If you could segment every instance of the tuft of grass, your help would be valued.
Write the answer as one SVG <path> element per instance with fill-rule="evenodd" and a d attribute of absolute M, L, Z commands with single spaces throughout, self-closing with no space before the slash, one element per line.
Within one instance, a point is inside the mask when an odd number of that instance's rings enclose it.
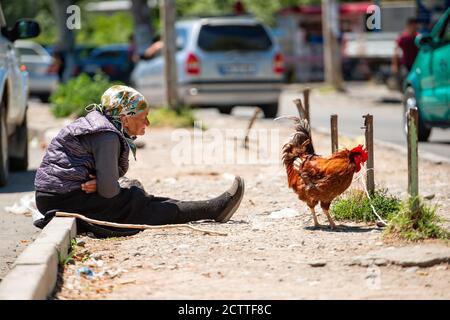
<path fill-rule="evenodd" d="M 338 198 L 332 205 L 330 211 L 333 216 L 336 220 L 349 220 L 359 222 L 374 222 L 378 220 L 371 208 L 369 200 L 366 195 L 362 190 L 352 189 Z M 391 214 L 399 210 L 401 201 L 396 197 L 389 194 L 387 189 L 377 189 L 371 195 L 371 202 L 379 216 L 386 219 Z"/>
<path fill-rule="evenodd" d="M 93 103 L 100 103 L 100 98 L 107 89 L 113 85 L 122 83 L 118 82 L 110 82 L 104 74 L 96 74 L 92 78 L 83 73 L 75 78 L 71 79 L 65 84 L 60 84 L 55 92 L 51 95 L 50 100 L 52 105 L 51 110 L 54 116 L 58 118 L 71 116 L 76 118 L 87 114 L 85 107 Z M 149 115 L 149 120 L 154 127 L 173 127 L 177 128 L 188 127 L 193 127 L 196 120 L 191 108 L 186 107 L 180 108 L 176 110 L 165 107 L 163 108 L 151 108 Z"/>
<path fill-rule="evenodd" d="M 152 127 L 174 127 L 178 128 L 187 127 L 193 127 L 196 120 L 191 108 L 185 107 L 176 110 L 165 107 L 163 108 L 156 108 L 150 110 L 148 118 L 150 122 Z"/>
<path fill-rule="evenodd" d="M 64 260 L 60 254 L 59 255 L 59 263 L 64 266 L 68 264 L 69 263 L 73 262 L 73 256 L 74 258 L 77 242 L 74 238 L 70 242 L 69 252 L 66 258 Z"/>
<path fill-rule="evenodd" d="M 388 218 L 389 222 L 384 234 L 386 236 L 393 235 L 411 241 L 416 241 L 430 238 L 447 240 L 450 239 L 450 232 L 445 229 L 440 225 L 443 221 L 436 213 L 437 209 L 437 205 L 431 206 L 419 197 L 414 197 L 408 199 L 402 203 L 399 212 L 391 214 Z"/>

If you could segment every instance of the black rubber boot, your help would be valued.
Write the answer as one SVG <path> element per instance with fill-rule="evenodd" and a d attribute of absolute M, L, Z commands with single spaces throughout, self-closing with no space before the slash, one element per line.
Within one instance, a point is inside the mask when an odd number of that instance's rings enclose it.
<path fill-rule="evenodd" d="M 218 222 L 227 222 L 238 208 L 244 193 L 244 183 L 241 177 L 236 177 L 233 184 L 229 189 L 219 196 L 210 200 L 198 201 L 180 201 L 177 205 L 181 211 L 180 218 L 186 222 L 204 219 L 213 219 Z"/>
<path fill-rule="evenodd" d="M 224 194 L 229 194 L 230 198 L 226 206 L 222 212 L 215 218 L 215 221 L 224 223 L 230 220 L 230 219 L 239 207 L 245 191 L 245 186 L 244 181 L 240 176 L 236 176 L 233 184 Z"/>

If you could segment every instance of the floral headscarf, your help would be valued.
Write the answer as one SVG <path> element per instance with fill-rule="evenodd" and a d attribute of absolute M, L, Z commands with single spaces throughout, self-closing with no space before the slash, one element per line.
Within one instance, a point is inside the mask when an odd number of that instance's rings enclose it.
<path fill-rule="evenodd" d="M 148 110 L 149 106 L 144 96 L 136 90 L 130 87 L 122 85 L 114 85 L 105 91 L 101 98 L 101 104 L 92 104 L 87 106 L 85 110 L 89 111 L 96 110 L 104 114 L 119 131 L 122 132 L 132 152 L 135 159 L 136 159 L 136 146 L 134 142 L 136 138 L 135 136 L 131 137 L 123 128 L 122 122 L 120 120 L 120 115 L 130 116 L 135 115 Z"/>

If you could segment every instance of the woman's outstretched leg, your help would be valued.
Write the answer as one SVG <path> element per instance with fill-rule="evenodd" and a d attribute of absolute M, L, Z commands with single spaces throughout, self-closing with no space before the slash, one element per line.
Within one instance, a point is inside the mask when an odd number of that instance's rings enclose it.
<path fill-rule="evenodd" d="M 240 177 L 236 177 L 231 187 L 217 198 L 201 201 L 181 201 L 168 198 L 156 197 L 149 195 L 142 189 L 135 186 L 128 188 L 122 188 L 120 194 L 112 198 L 104 198 L 95 193 L 88 194 L 83 191 L 79 190 L 66 194 L 56 195 L 40 192 L 36 193 L 36 203 L 39 210 L 44 214 L 50 210 L 57 210 L 83 214 L 89 218 L 105 221 L 121 223 L 158 225 L 169 224 L 177 224 L 206 219 L 212 219 L 218 222 L 227 222 L 238 208 L 244 194 L 244 182 Z"/>
<path fill-rule="evenodd" d="M 177 224 L 206 219 L 212 219 L 218 222 L 227 222 L 238 208 L 243 197 L 245 188 L 243 178 L 236 177 L 231 187 L 221 195 L 212 199 L 201 201 L 183 201 L 167 198 L 152 197 L 150 198 L 144 211 L 137 217 L 141 223 L 156 225 L 169 224 Z"/>

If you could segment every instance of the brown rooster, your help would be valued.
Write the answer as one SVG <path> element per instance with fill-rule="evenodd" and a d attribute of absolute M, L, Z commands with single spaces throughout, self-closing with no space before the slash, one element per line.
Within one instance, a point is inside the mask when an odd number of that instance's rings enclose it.
<path fill-rule="evenodd" d="M 313 216 L 314 226 L 320 226 L 317 219 L 314 208 L 320 202 L 321 207 L 328 219 L 331 228 L 334 229 L 336 226 L 328 211 L 332 200 L 345 191 L 351 184 L 354 173 L 361 169 L 361 164 L 365 163 L 368 158 L 368 154 L 361 144 L 351 150 L 346 149 L 337 151 L 328 157 L 323 157 L 315 154 L 311 138 L 309 125 L 307 120 L 294 117 L 289 117 L 295 120 L 295 132 L 288 142 L 283 146 L 282 153 L 283 162 L 287 172 L 288 186 L 293 189 L 300 199 L 306 203 L 310 209 Z"/>

